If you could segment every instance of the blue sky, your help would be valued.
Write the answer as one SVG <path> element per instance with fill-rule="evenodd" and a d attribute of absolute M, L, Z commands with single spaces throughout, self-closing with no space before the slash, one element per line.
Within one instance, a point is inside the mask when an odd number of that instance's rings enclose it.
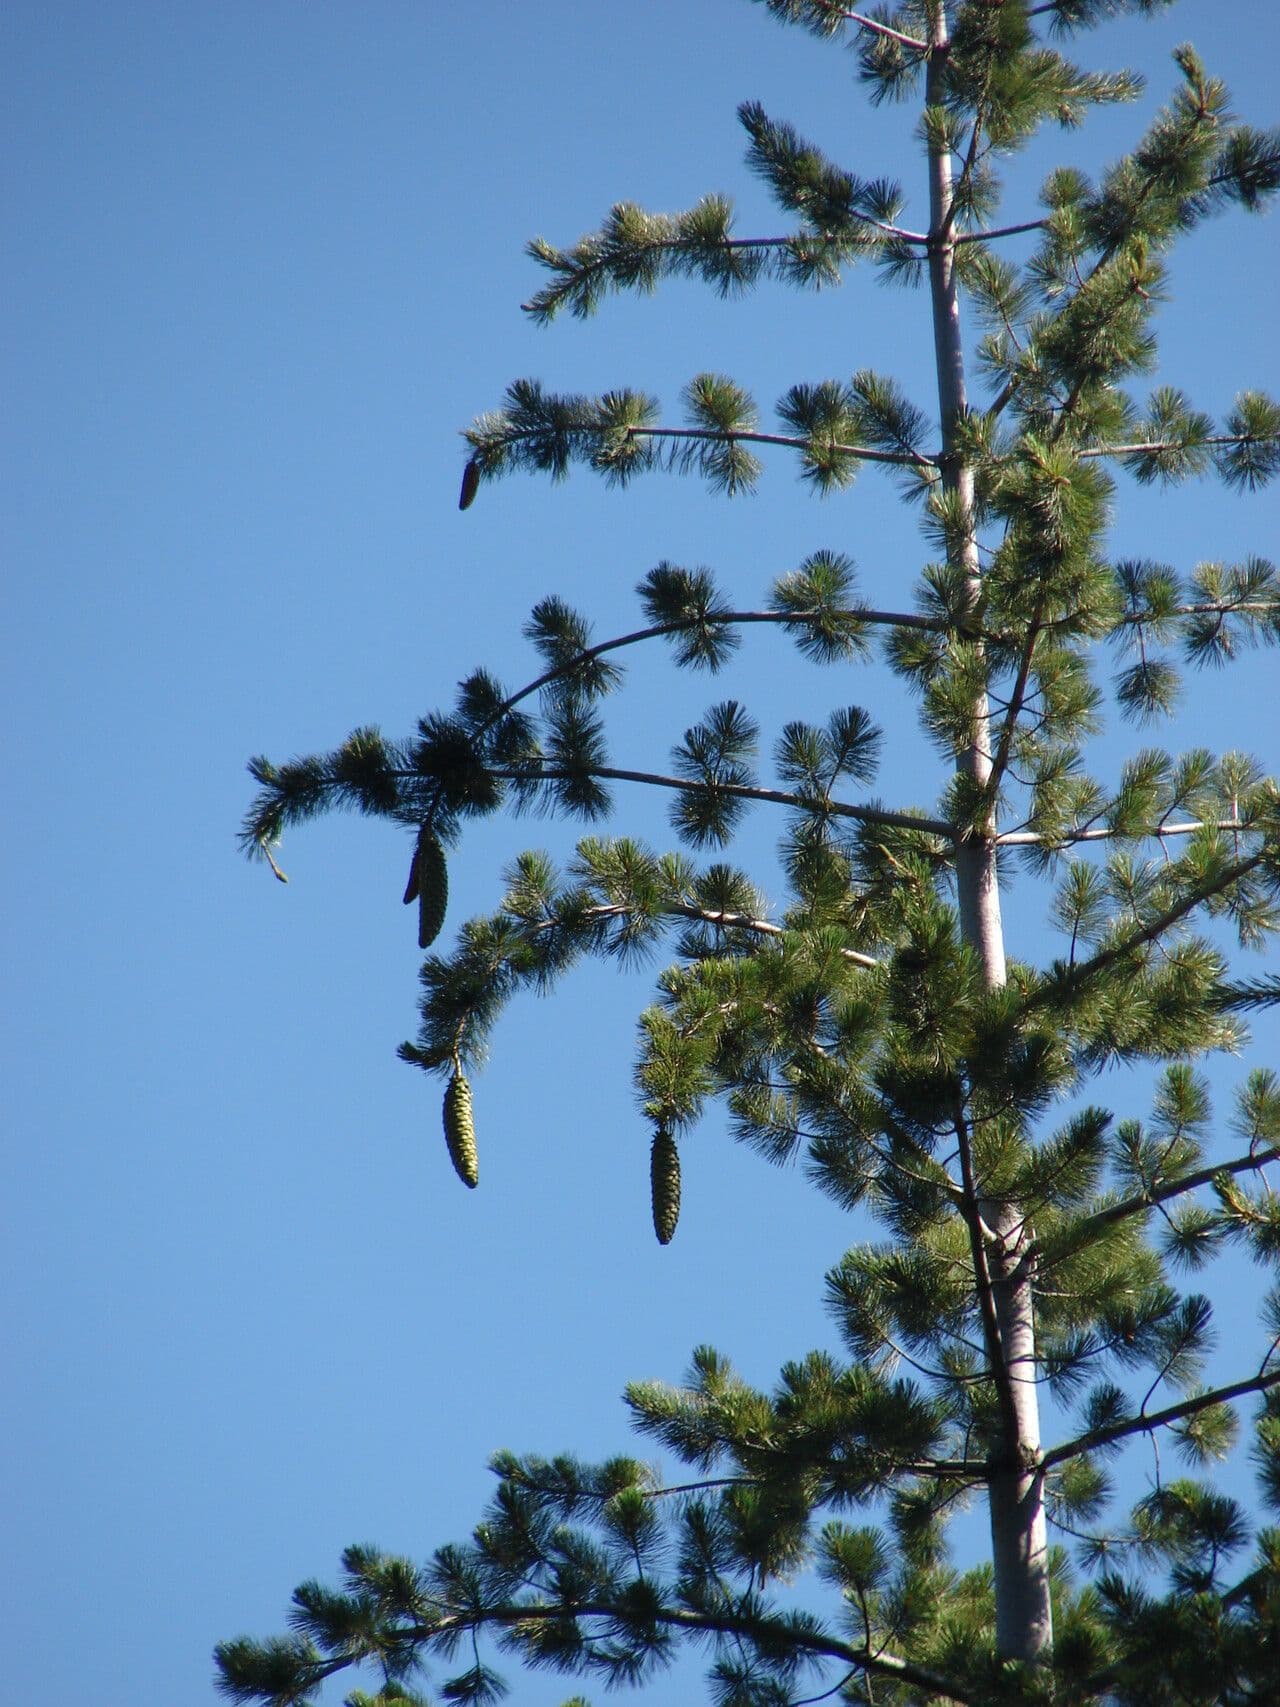
<path fill-rule="evenodd" d="M 914 522 L 872 471 L 837 499 L 813 501 L 781 460 L 738 502 L 656 476 L 619 495 L 578 473 L 562 488 L 518 477 L 457 513 L 462 427 L 522 374 L 564 389 L 638 385 L 670 403 L 697 370 L 731 372 L 767 407 L 789 384 L 876 366 L 931 406 L 927 301 L 860 277 L 817 299 L 766 288 L 727 306 L 687 284 L 540 332 L 517 309 L 537 281 L 521 245 L 535 233 L 570 242 L 622 197 L 674 209 L 713 189 L 735 195 L 744 232 L 779 228 L 742 162 L 734 106 L 755 97 L 864 175 L 900 175 L 920 210 L 922 175 L 906 112 L 869 109 L 846 57 L 737 0 L 651 0 L 630 7 L 279 0 L 194 5 L 12 0 L 3 22 L 5 465 L 8 1023 L 5 1450 L 7 1694 L 78 1693 L 98 1706 L 211 1700 L 209 1649 L 220 1636 L 280 1628 L 288 1592 L 359 1539 L 418 1554 L 468 1531 L 490 1486 L 484 1459 L 497 1446 L 601 1455 L 630 1445 L 617 1395 L 628 1378 L 678 1377 L 695 1343 L 714 1342 L 757 1381 L 831 1334 L 820 1310 L 821 1275 L 860 1232 L 791 1171 L 771 1172 L 710 1122 L 685 1146 L 685 1213 L 674 1245 L 658 1249 L 647 1221 L 647 1139 L 629 1090 L 632 1029 L 650 980 L 591 969 L 511 1013 L 475 1091 L 483 1183 L 467 1194 L 448 1171 L 435 1086 L 393 1059 L 417 1023 L 414 921 L 399 905 L 408 843 L 387 825 L 328 819 L 285 843 L 286 890 L 234 852 L 250 752 L 287 756 L 333 745 L 359 722 L 403 733 L 480 662 L 515 684 L 535 672 L 519 627 L 534 600 L 554 590 L 592 615 L 600 637 L 634 624 L 634 583 L 659 559 L 708 564 L 747 603 L 819 545 L 852 552 L 870 597 L 898 603 L 924 553 Z M 1203 227 L 1178 252 L 1159 372 L 1219 416 L 1245 385 L 1278 391 L 1275 222 L 1235 217 Z M 693 716 L 737 688 L 767 730 L 856 699 L 888 726 L 884 792 L 927 803 L 945 780 L 883 670 L 846 680 L 804 668 L 753 635 L 734 683 L 677 678 L 661 659 L 637 660 L 614 740 L 620 763 L 660 758 Z M 1272 123 L 1280 24 L 1267 0 L 1192 5 L 1083 38 L 1080 59 L 1148 70 L 1150 98 L 1043 141 L 1010 175 L 1016 217 L 1048 163 L 1099 165 L 1134 135 L 1172 83 L 1171 46 L 1190 37 L 1254 122 Z M 1212 482 L 1155 495 L 1120 485 L 1113 552 L 1193 563 L 1276 551 L 1276 495 L 1232 499 Z M 1274 652 L 1191 686 L 1169 745 L 1250 746 L 1278 769 Z M 453 863 L 453 920 L 493 905 L 503 864 L 522 845 L 570 850 L 573 825 L 480 824 Z M 1009 901 L 1011 951 L 1050 953 L 1035 886 L 1023 880 Z M 623 798 L 613 825 L 668 843 L 661 803 Z M 766 889 L 778 826 L 763 818 L 747 837 Z M 1118 1077 L 1101 1094 L 1137 1113 L 1142 1086 Z M 543 1678 L 521 1700 L 557 1701 L 571 1690 Z"/>

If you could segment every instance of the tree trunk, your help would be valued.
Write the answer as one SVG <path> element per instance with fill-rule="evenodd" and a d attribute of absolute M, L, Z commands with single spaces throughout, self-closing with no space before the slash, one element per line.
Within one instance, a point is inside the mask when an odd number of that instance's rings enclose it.
<path fill-rule="evenodd" d="M 1027 1236 L 1012 1208 L 978 1202 L 989 1233 L 986 1255 L 998 1342 L 992 1349 L 1008 1379 L 1013 1434 L 992 1457 L 989 1502 L 993 1552 L 997 1651 L 1006 1658 L 1033 1662 L 1048 1656 L 1052 1638 L 1031 1277 L 1019 1249 Z M 968 408 L 951 221 L 953 186 L 951 149 L 932 132 L 929 149 L 930 203 L 929 272 L 946 490 L 957 493 L 966 515 L 972 511 L 973 473 L 955 451 L 957 422 Z M 995 838 L 997 827 L 994 803 L 985 821 L 960 843 L 957 853 L 958 908 L 963 939 L 979 956 L 988 987 L 1003 985 L 1006 976 Z M 991 775 L 989 706 L 985 692 L 974 708 L 974 740 L 956 764 L 964 774 L 981 787 Z M 948 32 L 945 6 L 939 1 L 932 13 L 926 99 L 930 109 L 941 111 Z M 970 528 L 957 552 L 975 606 L 980 594 L 980 567 L 976 536 Z"/>
<path fill-rule="evenodd" d="M 1006 1206 L 997 1213 L 994 1228 L 1000 1247 L 989 1256 L 1000 1341 L 1012 1395 L 1017 1438 L 1006 1444 L 1005 1461 L 994 1466 L 989 1488 L 998 1653 L 1007 1658 L 1034 1662 L 1048 1656 L 1053 1639 L 1035 1355 L 1035 1331 L 1031 1282 L 1018 1246 L 1026 1239 L 1016 1212 Z"/>

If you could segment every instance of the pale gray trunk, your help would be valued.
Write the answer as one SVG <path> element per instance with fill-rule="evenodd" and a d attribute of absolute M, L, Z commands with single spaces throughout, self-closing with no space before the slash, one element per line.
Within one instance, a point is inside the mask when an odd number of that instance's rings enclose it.
<path fill-rule="evenodd" d="M 1016 1440 L 1011 1443 L 1013 1462 L 995 1472 L 990 1484 L 989 1501 L 996 1603 L 997 1650 L 1007 1658 L 1031 1661 L 1045 1657 L 1053 1642 L 1035 1353 L 1035 1332 L 1030 1278 L 1020 1260 L 1019 1245 L 1024 1237 L 1016 1215 L 1006 1208 L 998 1215 L 994 1230 L 1003 1247 L 990 1258 L 996 1314 L 1016 1419 Z"/>
<path fill-rule="evenodd" d="M 993 1236 L 986 1251 L 999 1341 L 997 1352 L 1008 1376 L 1014 1435 L 993 1467 L 989 1488 L 998 1652 L 1006 1658 L 1029 1661 L 1045 1658 L 1053 1643 L 1035 1359 L 1035 1329 L 1030 1275 L 1020 1257 L 1025 1233 L 1008 1207 L 983 1204 L 983 1219 Z M 953 452 L 956 422 L 968 406 L 950 217 L 953 184 L 951 151 L 930 145 L 930 280 L 939 404 L 943 439 L 945 488 L 957 493 L 967 513 L 973 504 L 973 473 Z M 960 845 L 957 857 L 958 907 L 963 938 L 978 955 L 988 987 L 1003 985 L 1006 976 L 993 812 L 989 821 Z M 974 708 L 974 741 L 957 762 L 961 770 L 981 785 L 991 774 L 988 700 L 984 693 Z M 926 98 L 931 107 L 941 107 L 942 76 L 948 37 L 945 4 L 937 0 L 930 28 L 931 53 Z M 970 531 L 959 552 L 975 604 L 980 590 L 980 566 L 976 537 Z"/>

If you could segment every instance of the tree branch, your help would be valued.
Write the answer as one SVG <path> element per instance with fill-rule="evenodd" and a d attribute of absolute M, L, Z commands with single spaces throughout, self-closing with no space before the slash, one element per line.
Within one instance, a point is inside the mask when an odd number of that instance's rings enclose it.
<path fill-rule="evenodd" d="M 1115 620 L 1112 632 L 1126 626 L 1163 623 L 1175 618 L 1196 615 L 1230 616 L 1236 614 L 1248 614 L 1263 617 L 1274 617 L 1280 614 L 1280 599 L 1246 599 L 1238 602 L 1223 600 L 1179 605 L 1159 614 L 1148 611 L 1126 613 Z"/>
<path fill-rule="evenodd" d="M 1264 1392 L 1280 1384 L 1280 1370 L 1260 1373 L 1249 1379 L 1199 1395 L 1150 1415 L 1139 1414 L 1124 1421 L 1080 1436 L 1048 1451 L 1043 1457 L 1045 1469 L 1138 1433 L 1150 1433 L 1217 1405 L 1254 1392 Z"/>
<path fill-rule="evenodd" d="M 964 189 L 970 180 L 979 156 L 986 103 L 984 99 L 978 103 L 974 115 L 965 159 L 959 175 L 951 187 L 946 214 L 937 233 L 931 232 L 931 242 L 945 245 L 952 249 L 956 247 L 955 226 Z"/>
<path fill-rule="evenodd" d="M 1157 453 L 1162 451 L 1195 449 L 1206 447 L 1239 445 L 1243 443 L 1270 443 L 1280 440 L 1280 434 L 1250 435 L 1218 434 L 1199 439 L 1191 443 L 1183 439 L 1135 442 L 1126 444 L 1089 446 L 1077 449 L 1074 453 L 1080 459 Z"/>
<path fill-rule="evenodd" d="M 861 1649 L 826 1633 L 797 1631 L 784 1619 L 766 1616 L 758 1619 L 693 1611 L 681 1607 L 663 1606 L 653 1612 L 654 1623 L 686 1630 L 737 1637 L 760 1645 L 762 1637 L 770 1648 L 788 1646 L 814 1656 L 838 1659 L 848 1665 L 922 1687 L 957 1702 L 977 1705 L 977 1699 L 954 1680 L 894 1655 Z M 535 1603 L 486 1608 L 478 1612 L 443 1619 L 437 1624 L 403 1630 L 404 1639 L 426 1638 L 452 1631 L 475 1628 L 488 1624 L 517 1624 L 531 1620 L 595 1617 L 617 1619 L 627 1614 L 606 1602 L 585 1601 L 576 1603 Z"/>
<path fill-rule="evenodd" d="M 736 443 L 769 445 L 802 450 L 808 448 L 810 442 L 807 438 L 747 431 L 717 431 L 700 428 L 671 428 L 632 426 L 627 429 L 627 437 L 632 438 L 697 441 L 707 443 Z M 864 461 L 901 466 L 934 469 L 938 466 L 936 460 L 917 452 L 893 452 L 866 446 L 836 444 L 828 447 L 831 451 L 851 456 Z"/>
<path fill-rule="evenodd" d="M 995 802 L 1008 765 L 1019 718 L 1025 705 L 1026 693 L 1036 646 L 1041 630 L 1041 620 L 1044 604 L 1044 593 L 1037 598 L 1034 617 L 1030 621 L 1015 680 L 1007 701 L 996 750 L 992 758 L 985 786 L 989 801 Z M 997 843 L 1003 838 L 996 836 Z"/>
<path fill-rule="evenodd" d="M 853 11 L 842 11 L 838 16 L 856 24 L 861 28 L 897 42 L 918 52 L 923 55 L 930 50 L 927 42 L 899 31 L 880 21 Z"/>
<path fill-rule="evenodd" d="M 1238 1157 L 1229 1162 L 1210 1165 L 1134 1194 L 1076 1223 L 1065 1240 L 1057 1241 L 1031 1240 L 1030 1251 L 1039 1263 L 1039 1273 L 1045 1273 L 1083 1247 L 1088 1245 L 1106 1228 L 1213 1182 L 1217 1177 L 1256 1171 L 1274 1160 L 1280 1160 L 1280 1146 L 1274 1146 Z"/>
<path fill-rule="evenodd" d="M 616 277 L 622 257 L 617 252 L 590 250 L 586 238 L 577 247 L 564 250 L 539 242 L 531 247 L 538 261 L 559 275 L 559 281 L 534 294 L 520 305 L 523 312 L 544 321 L 554 316 L 575 288 L 600 275 L 612 280 L 619 291 L 631 280 Z M 711 240 L 689 236 L 648 237 L 634 241 L 632 253 L 705 256 L 708 252 L 765 254 L 796 249 L 796 245 L 846 250 L 859 240 L 846 233 L 802 229 L 786 236 L 760 237 L 723 237 Z M 925 246 L 928 242 L 928 233 L 912 231 L 853 208 L 846 209 L 848 218 L 867 232 L 876 234 L 884 240 Z M 875 243 L 874 235 L 866 240 Z"/>
<path fill-rule="evenodd" d="M 730 930 L 741 930 L 754 934 L 774 938 L 786 935 L 786 930 L 775 923 L 744 914 L 719 911 L 679 902 L 662 902 L 654 909 L 660 916 L 684 918 L 692 922 L 704 923 Z M 581 917 L 586 920 L 628 917 L 637 910 L 623 903 L 608 903 L 587 909 Z M 875 969 L 880 963 L 876 958 L 851 948 L 841 948 L 839 952 L 842 958 L 865 969 Z M 561 922 L 558 917 L 540 922 L 536 928 L 537 933 L 556 928 Z"/>
<path fill-rule="evenodd" d="M 580 769 L 486 767 L 486 774 L 497 779 L 526 782 L 564 780 L 585 776 L 604 780 L 631 781 L 680 791 L 693 792 L 711 788 L 724 795 L 749 801 L 777 804 L 873 824 L 917 830 L 953 841 L 958 837 L 956 827 L 948 822 L 923 816 L 829 800 L 820 801 L 781 791 L 743 785 L 708 783 L 660 774 L 605 766 L 585 766 Z M 389 774 L 404 778 L 416 776 L 414 771 L 396 771 Z"/>
<path fill-rule="evenodd" d="M 718 912 L 688 904 L 670 903 L 661 905 L 659 910 L 666 915 L 672 915 L 729 929 L 740 929 L 764 936 L 779 937 L 787 934 L 784 928 L 771 922 L 740 914 Z M 865 969 L 874 969 L 881 963 L 874 957 L 850 948 L 840 948 L 841 957 Z"/>
<path fill-rule="evenodd" d="M 1038 219 L 997 228 L 961 233 L 956 235 L 953 240 L 955 248 L 972 244 L 1043 229 L 1049 224 L 1048 219 Z"/>
<path fill-rule="evenodd" d="M 1019 1437 L 1018 1414 L 997 1315 L 993 1283 L 984 1238 L 985 1231 L 967 1127 L 963 1112 L 958 1110 L 954 1120 L 964 1192 L 960 1210 L 968 1234 L 974 1283 L 987 1353 L 990 1375 L 997 1392 L 1005 1430 L 1007 1452 L 1016 1452 Z"/>
<path fill-rule="evenodd" d="M 1237 864 L 1215 881 L 1197 890 L 1147 924 L 1115 944 L 1071 968 L 1059 980 L 1044 985 L 1028 997 L 1027 1006 L 1041 1006 L 1062 992 L 1063 986 L 1076 987 L 1144 945 L 1153 941 L 1203 903 L 1228 888 L 1262 863 L 1263 854 L 1259 853 Z"/>
<path fill-rule="evenodd" d="M 740 1614 L 697 1612 L 676 1606 L 659 1606 L 650 1615 L 655 1625 L 734 1638 L 774 1652 L 790 1648 L 817 1659 L 835 1659 L 856 1670 L 895 1679 L 969 1707 L 980 1707 L 980 1700 L 953 1679 L 892 1654 L 856 1646 L 818 1630 L 796 1630 L 787 1620 L 775 1616 L 747 1617 Z M 451 1644 L 467 1632 L 473 1636 L 488 1626 L 512 1627 L 550 1620 L 602 1619 L 625 1625 L 635 1620 L 630 1609 L 597 1600 L 512 1602 L 481 1607 L 386 1629 L 382 1636 L 386 1647 L 403 1652 Z M 308 1692 L 335 1674 L 377 1660 L 375 1652 L 362 1651 L 308 1663 L 306 1680 Z"/>
<path fill-rule="evenodd" d="M 997 846 L 1034 846 L 1050 840 L 1056 845 L 1076 844 L 1121 839 L 1120 832 L 1108 827 L 1092 827 L 1082 826 L 1054 837 L 1046 837 L 1043 833 L 1034 831 L 1013 831 L 1000 834 L 996 838 Z M 1258 827 L 1236 819 L 1212 821 L 1180 822 L 1172 824 L 1153 825 L 1142 832 L 1142 836 L 1154 839 L 1192 835 L 1206 828 L 1246 833 Z M 1122 839 L 1138 839 L 1127 836 Z"/>
<path fill-rule="evenodd" d="M 674 635 L 703 627 L 729 627 L 756 624 L 815 624 L 840 616 L 873 626 L 903 627 L 942 634 L 949 630 L 946 621 L 915 613 L 890 612 L 857 606 L 830 611 L 717 611 L 648 626 L 583 649 L 571 659 L 548 670 L 507 698 L 476 732 L 482 736 L 508 712 L 549 685 L 577 672 L 583 665 L 609 653 L 651 639 Z"/>

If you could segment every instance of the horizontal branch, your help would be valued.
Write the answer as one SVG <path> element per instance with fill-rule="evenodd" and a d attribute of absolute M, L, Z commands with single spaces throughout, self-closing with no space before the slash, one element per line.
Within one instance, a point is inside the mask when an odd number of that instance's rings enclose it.
<path fill-rule="evenodd" d="M 976 1699 L 954 1680 L 894 1655 L 857 1646 L 819 1631 L 797 1631 L 784 1619 L 766 1616 L 757 1618 L 692 1611 L 683 1607 L 661 1606 L 650 1614 L 655 1624 L 744 1640 L 768 1647 L 771 1653 L 789 1648 L 812 1656 L 837 1659 L 858 1669 L 918 1686 L 957 1702 L 976 1705 Z M 596 1618 L 626 1621 L 627 1612 L 606 1602 L 516 1603 L 443 1619 L 438 1624 L 407 1628 L 398 1633 L 407 1642 L 457 1631 L 474 1630 L 487 1624 L 516 1625 L 530 1621 Z"/>
<path fill-rule="evenodd" d="M 875 807 L 858 806 L 825 798 L 819 799 L 753 786 L 703 782 L 657 773 L 603 766 L 584 766 L 580 768 L 523 768 L 487 767 L 485 774 L 496 779 L 524 782 L 566 780 L 584 777 L 606 780 L 635 782 L 685 792 L 697 792 L 712 789 L 723 795 L 748 801 L 782 805 L 834 817 L 846 817 L 861 822 L 914 830 L 955 841 L 959 835 L 956 826 L 943 820 Z M 391 773 L 400 777 L 411 777 L 418 774 L 410 770 Z"/>
<path fill-rule="evenodd" d="M 1264 1392 L 1280 1384 L 1280 1370 L 1275 1370 L 1190 1398 L 1159 1412 L 1148 1414 L 1140 1413 L 1122 1422 L 1089 1432 L 1044 1453 L 1041 1466 L 1045 1469 L 1139 1433 L 1151 1433 L 1218 1405 L 1255 1392 Z"/>
<path fill-rule="evenodd" d="M 655 638 L 667 637 L 705 627 L 726 627 L 757 624 L 792 625 L 816 625 L 840 617 L 871 626 L 903 627 L 944 634 L 949 626 L 944 621 L 916 613 L 882 611 L 859 607 L 841 607 L 833 611 L 729 611 L 711 612 L 651 625 L 582 649 L 570 659 L 547 670 L 503 701 L 475 732 L 479 738 L 525 700 L 558 681 L 577 673 L 583 665 L 610 653 Z M 264 843 L 259 844 L 280 881 L 287 882 Z"/>
<path fill-rule="evenodd" d="M 653 910 L 660 916 L 682 918 L 691 922 L 708 924 L 728 930 L 739 930 L 773 939 L 788 934 L 783 926 L 745 914 L 711 909 L 680 902 L 659 902 Z M 636 910 L 623 903 L 608 903 L 589 908 L 581 916 L 586 920 L 625 918 Z M 875 969 L 880 963 L 874 957 L 850 948 L 842 948 L 839 952 L 842 958 L 865 969 Z M 538 932 L 554 929 L 560 920 L 552 919 L 538 924 Z"/>
<path fill-rule="evenodd" d="M 711 236 L 704 232 L 680 234 L 674 220 L 666 220 L 668 234 L 660 237 L 651 230 L 619 245 L 602 245 L 585 238 L 575 247 L 564 251 L 537 239 L 529 248 L 539 262 L 558 275 L 558 282 L 536 292 L 520 305 L 523 311 L 542 322 L 552 318 L 567 301 L 589 289 L 594 281 L 604 278 L 620 290 L 635 282 L 633 270 L 636 257 L 687 256 L 707 274 L 709 256 L 782 256 L 781 273 L 787 255 L 812 257 L 816 252 L 833 251 L 838 262 L 862 245 L 871 250 L 878 243 L 903 243 L 926 247 L 930 240 L 927 233 L 912 231 L 853 207 L 845 207 L 841 214 L 856 228 L 836 231 L 803 228 L 790 234 L 760 237 Z"/>
<path fill-rule="evenodd" d="M 486 723 L 484 729 L 534 693 L 581 668 L 583 664 L 614 651 L 655 638 L 671 636 L 704 627 L 727 627 L 757 624 L 791 625 L 827 622 L 833 619 L 847 619 L 873 626 L 904 627 L 932 633 L 948 633 L 948 625 L 944 620 L 915 613 L 883 611 L 861 606 L 849 606 L 825 611 L 715 611 L 647 626 L 585 648 L 571 659 L 547 671 L 508 698 Z"/>
<path fill-rule="evenodd" d="M 896 1467 L 905 1475 L 942 1480 L 959 1479 L 971 1482 L 984 1482 L 990 1475 L 989 1459 L 956 1458 L 901 1461 Z M 653 1500 L 739 1486 L 762 1488 L 768 1486 L 767 1477 L 737 1475 L 706 1478 L 687 1483 L 665 1485 L 643 1491 L 643 1498 Z M 955 1380 L 954 1375 L 936 1378 Z M 983 1376 L 974 1376 L 973 1380 L 985 1380 Z"/>
<path fill-rule="evenodd" d="M 1163 623 L 1175 618 L 1199 615 L 1229 616 L 1243 614 L 1275 618 L 1280 612 L 1280 599 L 1221 600 L 1182 604 L 1159 613 L 1147 612 L 1128 612 L 1114 620 L 1114 628 L 1147 624 Z"/>
<path fill-rule="evenodd" d="M 997 228 L 960 233 L 954 238 L 954 248 L 1044 229 L 1050 222 L 1046 219 L 1037 219 Z"/>
<path fill-rule="evenodd" d="M 765 237 L 719 237 L 710 241 L 700 236 L 649 237 L 637 240 L 636 247 L 650 253 L 704 253 L 710 249 L 728 253 L 784 250 L 793 248 L 797 242 L 825 247 L 841 247 L 849 241 L 846 237 L 830 231 L 802 231 L 791 234 Z M 887 239 L 922 244 L 929 242 L 927 233 L 911 231 L 849 207 L 847 216 L 861 225 L 882 232 Z M 578 276 L 609 272 L 614 260 L 610 255 L 602 255 L 591 261 L 579 262 Z M 536 297 L 520 305 L 527 312 L 536 312 Z M 554 251 L 572 256 L 575 251 Z"/>
<path fill-rule="evenodd" d="M 784 928 L 774 923 L 742 914 L 720 912 L 683 903 L 666 903 L 659 906 L 658 911 L 664 915 L 675 916 L 728 929 L 740 929 L 755 934 L 771 937 L 780 937 L 787 934 Z M 874 957 L 850 948 L 843 948 L 838 951 L 842 958 L 865 969 L 874 969 L 881 963 Z"/>
<path fill-rule="evenodd" d="M 707 443 L 728 443 L 757 444 L 804 450 L 811 446 L 809 438 L 756 432 L 686 428 L 633 426 L 626 429 L 626 437 L 634 438 L 696 441 Z M 863 461 L 909 467 L 937 469 L 938 459 L 927 457 L 919 452 L 896 452 L 842 443 L 824 447 L 832 452 L 850 456 Z"/>
<path fill-rule="evenodd" d="M 1145 441 L 1113 445 L 1101 445 L 1078 448 L 1074 453 L 1080 459 L 1146 454 L 1221 446 L 1231 446 L 1246 443 L 1270 443 L 1280 440 L 1280 434 L 1245 435 L 1235 434 L 1218 434 L 1189 441 L 1182 438 L 1153 441 Z"/>
<path fill-rule="evenodd" d="M 997 846 L 1006 847 L 1040 845 L 1048 841 L 1054 845 L 1077 844 L 1118 839 L 1135 839 L 1131 834 L 1108 827 L 1082 827 L 1055 836 L 1033 831 L 1013 831 L 1000 834 L 995 838 Z M 1245 833 L 1258 827 L 1235 819 L 1214 821 L 1194 821 L 1154 825 L 1141 832 L 1142 837 L 1154 839 L 1192 835 L 1204 829 Z"/>
<path fill-rule="evenodd" d="M 1048 1242 L 1032 1239 L 1029 1249 L 1030 1257 L 1039 1263 L 1038 1273 L 1045 1273 L 1083 1247 L 1091 1245 L 1096 1237 L 1108 1227 L 1210 1184 L 1218 1177 L 1255 1171 L 1280 1158 L 1280 1146 L 1272 1146 L 1234 1159 L 1229 1162 L 1210 1165 L 1134 1194 L 1076 1223 L 1065 1240 Z"/>
<path fill-rule="evenodd" d="M 481 735 L 522 702 L 556 682 L 577 673 L 584 665 L 612 652 L 656 638 L 668 637 L 704 627 L 726 627 L 760 624 L 786 625 L 805 624 L 814 625 L 840 617 L 873 626 L 906 627 L 929 632 L 946 633 L 948 625 L 942 620 L 914 613 L 880 611 L 865 607 L 841 607 L 833 611 L 716 611 L 647 626 L 582 649 L 572 658 L 549 669 L 505 699 L 476 732 Z"/>
<path fill-rule="evenodd" d="M 945 1675 L 865 1644 L 862 1648 L 817 1629 L 797 1629 L 786 1618 L 697 1611 L 663 1604 L 646 1613 L 653 1625 L 745 1641 L 772 1654 L 795 1650 L 812 1659 L 834 1659 L 857 1671 L 900 1681 L 967 1707 L 979 1707 L 979 1698 Z M 530 1600 L 483 1606 L 392 1626 L 381 1633 L 380 1650 L 405 1653 L 438 1644 L 450 1649 L 461 1634 L 475 1635 L 487 1627 L 516 1628 L 546 1621 L 597 1619 L 625 1628 L 634 1622 L 634 1612 L 626 1606 L 595 1599 L 573 1601 Z M 308 1692 L 341 1672 L 377 1660 L 374 1652 L 366 1650 L 311 1661 L 306 1665 Z"/>

